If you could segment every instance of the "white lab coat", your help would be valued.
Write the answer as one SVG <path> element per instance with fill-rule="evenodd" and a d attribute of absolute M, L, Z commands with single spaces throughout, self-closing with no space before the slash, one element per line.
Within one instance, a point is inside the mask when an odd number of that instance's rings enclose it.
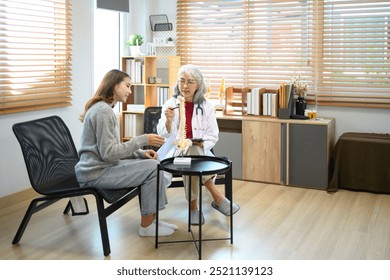
<path fill-rule="evenodd" d="M 219 130 L 216 118 L 213 104 L 206 100 L 202 105 L 194 104 L 194 109 L 192 119 L 192 128 L 193 138 L 199 138 L 204 140 L 203 147 L 206 156 L 213 156 L 210 150 L 215 146 L 219 138 Z M 168 133 L 165 124 L 166 123 L 165 110 L 170 107 L 176 107 L 179 102 L 177 99 L 172 97 L 163 105 L 162 110 L 161 117 L 157 126 L 157 133 L 166 138 L 166 142 L 158 151 L 159 159 L 164 159 L 173 156 L 176 149 L 175 141 L 178 137 L 177 135 L 179 124 L 179 109 L 175 109 L 171 127 L 171 133 Z"/>

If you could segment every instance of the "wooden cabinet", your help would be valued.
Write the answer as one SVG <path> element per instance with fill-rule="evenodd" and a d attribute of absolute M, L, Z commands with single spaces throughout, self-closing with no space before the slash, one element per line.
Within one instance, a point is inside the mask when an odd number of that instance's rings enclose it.
<path fill-rule="evenodd" d="M 278 122 L 263 121 L 259 120 L 244 120 L 242 124 L 242 172 L 244 180 L 267 182 L 281 184 L 281 166 L 280 162 L 281 154 L 281 124 Z"/>
<path fill-rule="evenodd" d="M 325 189 L 328 187 L 329 179 L 329 167 L 331 154 L 334 144 L 334 122 L 330 122 L 326 125 L 304 124 L 293 123 L 289 125 L 288 132 L 289 153 L 288 164 L 288 184 L 295 186 L 304 186 L 319 189 Z"/>
<path fill-rule="evenodd" d="M 225 133 L 224 137 L 232 138 L 223 140 L 231 145 L 217 146 L 219 155 L 232 155 L 230 150 L 236 148 L 237 139 L 228 135 L 240 136 L 242 140 L 241 155 L 235 155 L 234 160 L 242 162 L 242 178 L 234 177 L 238 179 L 303 187 L 322 189 L 326 189 L 328 185 L 329 167 L 331 155 L 334 145 L 335 123 L 334 119 L 304 120 L 282 119 L 247 116 L 229 116 L 216 114 L 221 133 Z M 233 166 L 239 166 L 233 161 Z"/>
<path fill-rule="evenodd" d="M 166 98 L 172 97 L 177 80 L 178 71 L 180 67 L 180 56 L 139 56 L 141 57 L 124 56 L 121 61 L 122 69 L 125 72 L 129 74 L 132 80 L 132 93 L 128 99 L 127 102 L 122 104 L 121 121 L 121 140 L 126 141 L 131 138 L 131 135 L 127 134 L 128 129 L 127 126 L 136 125 L 140 123 L 139 119 L 145 108 L 152 106 L 158 106 L 162 104 L 160 92 L 163 89 L 167 91 Z M 134 119 L 125 115 L 138 115 L 135 117 L 136 121 L 131 124 L 125 122 L 127 121 L 125 120 Z M 136 129 L 132 128 L 131 131 L 136 131 L 139 133 L 142 129 L 138 126 Z"/>

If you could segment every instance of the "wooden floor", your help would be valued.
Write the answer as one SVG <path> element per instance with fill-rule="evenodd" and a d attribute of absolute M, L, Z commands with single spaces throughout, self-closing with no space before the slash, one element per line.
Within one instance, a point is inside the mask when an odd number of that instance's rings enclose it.
<path fill-rule="evenodd" d="M 234 259 L 239 260 L 362 260 L 390 259 L 390 195 L 381 195 L 341 190 L 334 194 L 330 194 L 324 191 L 241 181 L 234 181 L 234 196 L 241 209 L 234 217 L 234 244 L 227 241 L 203 242 L 203 259 L 216 260 Z M 18 260 L 31 259 L 85 260 L 114 259 L 120 260 L 131 259 L 188 260 L 197 259 L 197 254 L 193 243 L 161 244 L 157 250 L 154 246 L 154 238 L 140 238 L 137 233 L 139 225 L 139 208 L 137 198 L 109 217 L 108 223 L 112 254 L 105 258 L 103 254 L 95 206 L 92 198 L 88 198 L 91 214 L 84 216 L 73 216 L 61 215 L 67 201 L 59 202 L 33 215 L 19 245 L 12 245 L 11 242 L 29 202 L 28 196 L 21 198 L 8 204 L 4 199 L 0 199 L 0 259 Z M 161 219 L 178 224 L 179 228 L 172 238 L 189 238 L 186 228 L 187 214 L 183 188 L 168 189 L 169 204 L 167 209 L 161 213 Z M 225 237 L 229 226 L 227 218 L 212 208 L 210 194 L 204 193 L 204 214 L 206 222 L 203 228 L 204 237 Z"/>

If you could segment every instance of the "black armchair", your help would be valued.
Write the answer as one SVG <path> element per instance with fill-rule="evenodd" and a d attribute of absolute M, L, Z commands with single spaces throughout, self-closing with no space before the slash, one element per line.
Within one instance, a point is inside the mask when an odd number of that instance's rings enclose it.
<path fill-rule="evenodd" d="M 91 187 L 81 188 L 77 181 L 74 168 L 79 159 L 72 137 L 68 128 L 61 118 L 57 116 L 48 117 L 16 124 L 13 125 L 13 131 L 17 138 L 21 147 L 31 185 L 35 191 L 41 195 L 31 201 L 12 243 L 17 244 L 20 240 L 32 215 L 61 199 L 77 197 L 87 195 L 93 195 L 96 201 L 98 218 L 99 222 L 104 255 L 107 256 L 111 253 L 107 225 L 107 217 L 124 205 L 139 194 L 139 188 L 137 187 L 118 190 L 108 190 Z M 70 199 L 63 213 L 63 214 L 74 213 L 71 200 Z M 104 201 L 109 204 L 105 206 Z"/>

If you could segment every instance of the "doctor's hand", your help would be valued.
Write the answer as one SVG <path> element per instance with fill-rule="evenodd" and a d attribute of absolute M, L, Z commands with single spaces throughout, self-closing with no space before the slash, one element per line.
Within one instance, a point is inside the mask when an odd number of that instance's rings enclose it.
<path fill-rule="evenodd" d="M 192 141 L 192 144 L 201 147 L 199 148 L 203 148 L 203 142 L 201 141 Z"/>
<path fill-rule="evenodd" d="M 175 108 L 173 107 L 168 107 L 168 108 L 164 113 L 166 118 L 166 122 L 165 125 L 168 132 L 169 134 L 171 130 L 171 126 L 174 115 L 174 112 Z"/>
<path fill-rule="evenodd" d="M 158 147 L 162 146 L 165 142 L 165 138 L 157 134 L 146 134 L 146 135 L 148 142 L 147 144 L 153 146 Z"/>
<path fill-rule="evenodd" d="M 172 122 L 172 120 L 174 116 L 174 110 L 178 107 L 173 108 L 175 107 L 168 107 L 165 111 L 164 113 L 167 121 Z"/>

